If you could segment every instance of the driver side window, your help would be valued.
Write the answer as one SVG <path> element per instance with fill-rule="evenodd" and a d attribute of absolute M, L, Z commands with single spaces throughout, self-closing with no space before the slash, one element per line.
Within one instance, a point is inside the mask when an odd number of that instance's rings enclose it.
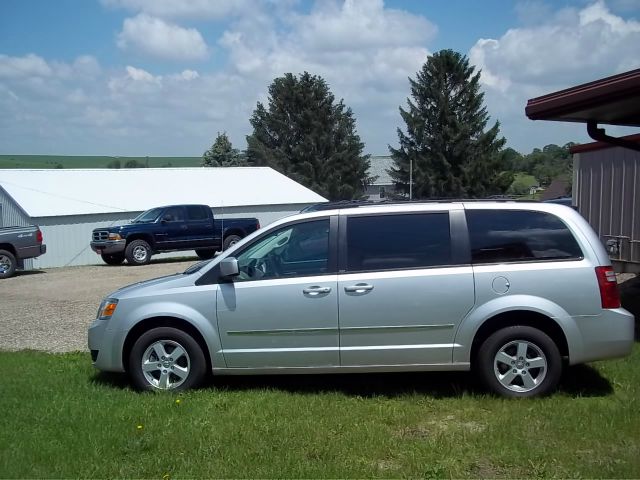
<path fill-rule="evenodd" d="M 299 276 L 322 275 L 328 271 L 329 244 L 329 218 L 290 225 L 274 231 L 248 247 L 237 256 L 240 273 L 234 281 L 248 281 Z"/>

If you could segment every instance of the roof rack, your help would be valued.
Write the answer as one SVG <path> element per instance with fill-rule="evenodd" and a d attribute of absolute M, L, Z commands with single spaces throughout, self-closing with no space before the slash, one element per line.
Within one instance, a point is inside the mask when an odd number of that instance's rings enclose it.
<path fill-rule="evenodd" d="M 321 203 L 307 206 L 300 212 L 309 212 L 325 210 L 363 207 L 370 206 L 398 205 L 431 203 L 474 202 L 538 202 L 537 200 L 521 199 L 511 197 L 499 196 L 492 196 L 485 198 L 462 198 L 442 197 L 425 199 L 411 200 L 390 200 L 386 199 L 381 201 L 363 200 L 345 200 Z"/>

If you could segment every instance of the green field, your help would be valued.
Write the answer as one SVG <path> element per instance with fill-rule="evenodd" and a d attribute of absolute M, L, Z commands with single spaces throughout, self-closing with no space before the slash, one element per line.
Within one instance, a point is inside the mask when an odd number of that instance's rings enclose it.
<path fill-rule="evenodd" d="M 181 394 L 142 394 L 131 391 L 121 376 L 95 373 L 87 353 L 56 355 L 33 352 L 0 352 L 3 415 L 0 420 L 0 478 L 182 478 L 186 477 L 303 478 L 421 477 L 428 478 L 640 478 L 640 347 L 638 343 L 631 357 L 569 369 L 558 392 L 549 398 L 514 400 L 494 398 L 475 388 L 470 374 L 376 374 L 366 375 L 231 377 L 219 378 L 202 389 Z"/>
<path fill-rule="evenodd" d="M 118 159 L 123 167 L 127 161 L 134 160 L 141 164 L 151 167 L 199 167 L 202 161 L 201 157 L 124 157 L 102 156 L 65 156 L 43 155 L 0 155 L 0 168 L 25 168 L 34 169 L 63 168 L 67 169 L 74 168 L 105 168 L 111 162 Z"/>

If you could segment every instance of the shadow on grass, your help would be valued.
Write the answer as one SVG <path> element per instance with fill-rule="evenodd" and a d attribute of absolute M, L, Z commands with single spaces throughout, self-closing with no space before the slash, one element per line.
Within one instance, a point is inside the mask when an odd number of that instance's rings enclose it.
<path fill-rule="evenodd" d="M 381 396 L 390 398 L 414 394 L 419 394 L 438 399 L 443 398 L 456 398 L 465 395 L 483 395 L 487 393 L 472 372 L 412 372 L 406 373 L 337 374 L 301 375 L 223 376 L 209 377 L 202 388 L 214 390 L 246 391 L 251 390 L 278 390 L 298 394 L 340 393 L 351 396 L 356 396 L 368 398 Z M 563 393 L 575 397 L 596 397 L 609 395 L 614 392 L 610 382 L 595 369 L 585 364 L 567 368 L 558 389 L 559 393 Z M 118 389 L 131 389 L 128 377 L 124 374 L 100 372 L 94 375 L 91 381 L 97 384 Z"/>
<path fill-rule="evenodd" d="M 559 390 L 565 393 L 573 396 L 592 397 L 606 396 L 613 393 L 613 388 L 609 380 L 604 377 L 594 368 L 588 365 L 575 365 L 565 369 Z"/>
<path fill-rule="evenodd" d="M 436 398 L 453 398 L 465 395 L 484 395 L 488 393 L 473 372 L 412 372 L 410 373 L 382 373 L 360 374 L 251 376 L 221 376 L 209 380 L 208 387 L 233 390 L 276 389 L 292 393 L 309 394 L 328 392 L 338 392 L 348 395 L 366 397 L 382 396 L 391 398 L 411 394 L 421 394 Z M 610 382 L 595 369 L 587 365 L 582 365 L 567 368 L 558 388 L 558 392 L 572 396 L 593 397 L 609 395 L 614 392 Z"/>
<path fill-rule="evenodd" d="M 97 372 L 92 375 L 89 382 L 94 384 L 124 390 L 128 390 L 132 388 L 127 375 L 123 373 L 103 372 Z"/>

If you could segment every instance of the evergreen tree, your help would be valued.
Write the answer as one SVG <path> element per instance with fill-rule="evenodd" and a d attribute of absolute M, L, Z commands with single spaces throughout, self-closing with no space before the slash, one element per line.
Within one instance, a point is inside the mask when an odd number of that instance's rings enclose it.
<path fill-rule="evenodd" d="M 146 164 L 138 161 L 139 160 L 133 159 L 129 159 L 131 160 L 126 161 L 124 165 L 124 168 L 146 168 L 147 166 Z"/>
<path fill-rule="evenodd" d="M 231 142 L 225 132 L 221 133 L 219 131 L 213 145 L 203 155 L 202 166 L 209 167 L 230 167 L 245 166 L 246 162 L 242 158 L 238 150 L 233 147 Z"/>
<path fill-rule="evenodd" d="M 268 107 L 259 102 L 250 120 L 254 132 L 247 137 L 247 154 L 250 164 L 269 166 L 325 197 L 332 200 L 361 198 L 368 180 L 369 155 L 362 155 L 364 146 L 356 131 L 356 123 L 351 109 L 346 107 L 341 99 L 337 104 L 326 82 L 320 77 L 305 72 L 298 77 L 290 73 L 274 80 L 269 88 Z"/>
<path fill-rule="evenodd" d="M 504 193 L 513 181 L 513 176 L 500 152 L 506 140 L 499 136 L 499 122 L 486 131 L 489 117 L 483 103 L 484 94 L 480 90 L 479 82 L 480 76 L 469 63 L 467 57 L 451 50 L 442 50 L 429 57 L 414 79 L 409 78 L 412 99 L 407 99 L 408 109 L 399 108 L 406 127 L 406 134 L 398 128 L 399 149 L 389 147 L 395 165 L 389 171 L 398 191 L 409 192 L 409 169 L 411 160 L 413 168 L 413 198 L 446 197 L 477 197 Z"/>

